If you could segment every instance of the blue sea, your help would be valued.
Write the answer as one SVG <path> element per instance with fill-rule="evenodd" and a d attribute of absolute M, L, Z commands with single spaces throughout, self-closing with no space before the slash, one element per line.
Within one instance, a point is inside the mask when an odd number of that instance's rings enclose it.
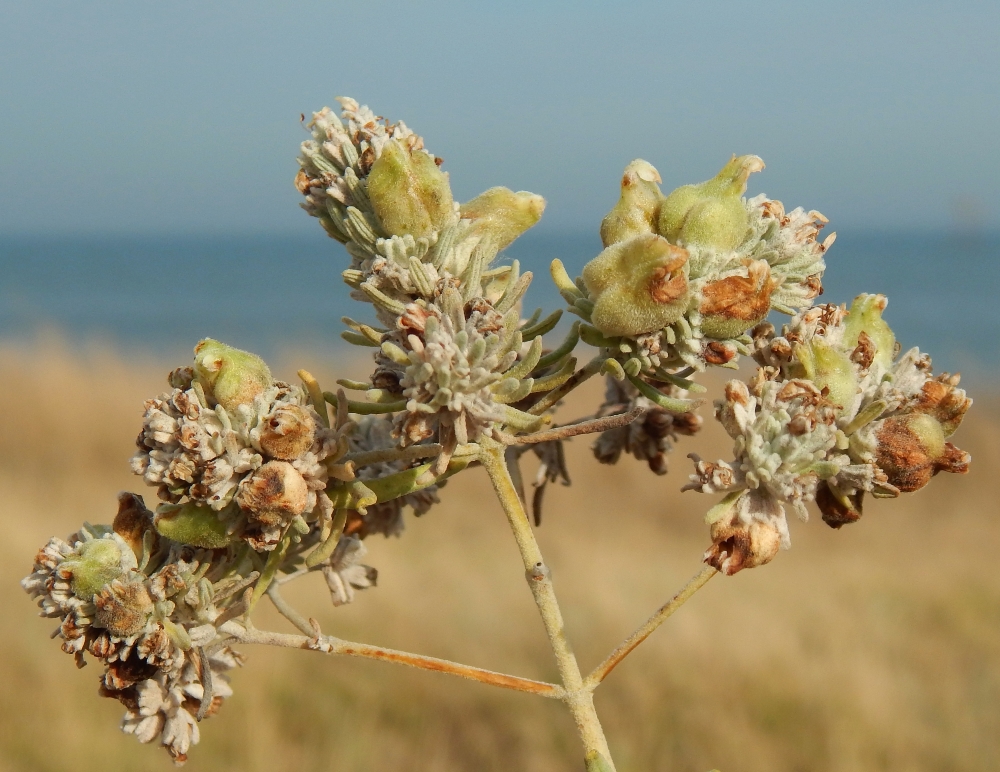
<path fill-rule="evenodd" d="M 100 340 L 126 350 L 183 356 L 202 337 L 213 337 L 272 358 L 284 348 L 342 350 L 340 317 L 368 318 L 369 306 L 351 300 L 339 274 L 348 262 L 344 248 L 321 233 L 291 235 L 212 237 L 190 236 L 0 236 L 0 338 L 28 339 L 53 328 L 76 345 Z M 828 254 L 824 301 L 849 302 L 858 292 L 882 292 L 891 298 L 886 316 L 904 347 L 916 345 L 932 355 L 937 370 L 962 371 L 968 380 L 987 385 L 1000 370 L 1000 270 L 1000 233 L 957 234 L 952 232 L 843 232 Z M 598 235 L 585 232 L 528 232 L 505 253 L 536 274 L 528 301 L 549 311 L 562 305 L 546 271 L 551 258 L 560 257 L 572 273 L 600 251 Z"/>

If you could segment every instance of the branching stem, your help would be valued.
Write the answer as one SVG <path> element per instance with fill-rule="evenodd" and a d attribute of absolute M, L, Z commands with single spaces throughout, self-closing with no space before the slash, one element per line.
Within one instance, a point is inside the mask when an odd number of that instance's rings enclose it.
<path fill-rule="evenodd" d="M 430 444 L 428 445 L 416 445 L 404 448 L 391 447 L 370 451 L 350 453 L 338 460 L 338 463 L 354 462 L 355 466 L 361 467 L 381 462 L 402 461 L 410 461 L 419 459 L 435 457 L 441 453 L 442 448 L 441 444 Z"/>
<path fill-rule="evenodd" d="M 252 627 L 246 627 L 233 620 L 220 627 L 220 631 L 231 638 L 234 643 L 268 645 L 281 647 L 320 651 L 326 653 L 379 660 L 430 671 L 445 673 L 491 685 L 557 699 L 565 699 L 565 691 L 561 686 L 505 674 L 431 657 L 365 644 L 346 641 L 330 636 L 316 635 L 314 631 L 309 635 L 301 635 L 264 631 Z"/>
<path fill-rule="evenodd" d="M 615 769 L 601 723 L 594 707 L 592 690 L 585 688 L 582 675 L 565 633 L 565 627 L 548 568 L 545 564 L 520 499 L 511 480 L 504 458 L 504 445 L 483 438 L 480 460 L 488 474 L 509 522 L 523 561 L 527 580 L 543 622 L 565 690 L 562 697 L 570 709 L 588 757 L 597 754 L 607 761 L 611 772 Z"/>
<path fill-rule="evenodd" d="M 526 411 L 533 415 L 541 415 L 572 391 L 601 370 L 606 357 L 598 355 L 582 368 L 575 373 L 560 386 L 547 394 L 530 408 Z"/>
<path fill-rule="evenodd" d="M 509 445 L 520 444 L 535 444 L 555 440 L 559 440 L 584 434 L 602 432 L 609 429 L 618 428 L 629 424 L 647 412 L 644 407 L 636 407 L 627 412 L 584 421 L 526 435 L 510 435 L 502 432 L 498 433 L 498 439 L 505 444 Z"/>
<path fill-rule="evenodd" d="M 621 661 L 647 638 L 670 616 L 688 600 L 718 572 L 713 567 L 706 567 L 697 574 L 669 601 L 661 607 L 640 627 L 626 639 L 596 668 L 585 679 L 584 686 L 592 692 L 604 679 Z"/>

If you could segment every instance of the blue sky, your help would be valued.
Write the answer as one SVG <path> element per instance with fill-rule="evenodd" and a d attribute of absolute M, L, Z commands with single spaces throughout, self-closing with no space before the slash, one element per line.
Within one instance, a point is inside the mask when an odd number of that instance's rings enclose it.
<path fill-rule="evenodd" d="M 298 118 L 348 93 L 393 120 L 403 118 L 442 157 L 460 199 L 497 184 L 542 193 L 549 201 L 545 229 L 594 228 L 616 198 L 619 172 L 630 159 L 641 156 L 659 168 L 666 188 L 711 177 L 731 153 L 759 153 L 769 165 L 750 190 L 827 213 L 834 227 L 948 228 L 957 220 L 985 227 L 1000 227 L 1000 2 L 677 3 L 545 2 L 472 3 L 332 2 L 64 2 L 0 0 L 0 232 L 293 232 L 316 226 L 299 210 L 292 181 L 298 144 L 305 136 Z"/>

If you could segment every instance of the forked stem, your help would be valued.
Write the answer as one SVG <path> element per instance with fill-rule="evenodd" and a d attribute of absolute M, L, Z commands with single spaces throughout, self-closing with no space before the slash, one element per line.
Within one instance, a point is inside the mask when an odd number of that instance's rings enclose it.
<path fill-rule="evenodd" d="M 590 690 L 595 689 L 614 668 L 630 653 L 655 631 L 662 623 L 688 600 L 718 572 L 715 568 L 705 567 L 696 575 L 669 601 L 657 610 L 648 620 L 623 642 L 596 668 L 585 678 L 584 687 Z"/>
<path fill-rule="evenodd" d="M 482 449 L 479 459 L 489 476 L 494 489 L 507 517 L 522 558 L 527 580 L 547 633 L 565 691 L 563 698 L 572 714 L 589 760 L 598 755 L 606 762 L 609 772 L 616 772 L 605 735 L 594 705 L 592 691 L 585 686 L 581 672 L 566 636 L 564 624 L 551 579 L 521 501 L 517 494 L 504 459 L 504 446 L 497 442 L 483 438 L 480 442 Z"/>
<path fill-rule="evenodd" d="M 332 636 L 291 634 L 261 630 L 234 620 L 227 622 L 218 629 L 233 642 L 244 644 L 254 644 L 319 651 L 325 653 L 379 660 L 435 672 L 440 672 L 491 685 L 552 698 L 563 699 L 565 693 L 561 686 L 491 671 L 446 660 L 378 646 L 341 640 Z"/>

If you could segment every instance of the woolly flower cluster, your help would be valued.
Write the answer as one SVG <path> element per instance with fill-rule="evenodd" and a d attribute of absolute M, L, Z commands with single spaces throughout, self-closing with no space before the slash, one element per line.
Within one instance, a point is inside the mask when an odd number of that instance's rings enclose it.
<path fill-rule="evenodd" d="M 443 284 L 456 279 L 477 295 L 490 292 L 489 284 L 503 286 L 506 269 L 490 273 L 488 267 L 497 254 L 541 217 L 545 201 L 538 195 L 496 187 L 461 205 L 454 200 L 447 174 L 440 170 L 441 160 L 425 151 L 423 140 L 402 123 L 390 124 L 350 98 L 340 98 L 342 121 L 328 107 L 316 113 L 309 125 L 314 137 L 302 144 L 296 185 L 305 197 L 304 210 L 318 218 L 328 234 L 344 244 L 353 262 L 343 275 L 357 299 L 374 303 L 383 321 L 390 323 L 404 305 L 419 298 L 430 299 Z"/>
<path fill-rule="evenodd" d="M 762 195 L 748 200 L 742 198 L 749 174 L 764 168 L 756 155 L 733 158 L 714 179 L 698 185 L 685 185 L 665 197 L 658 188 L 659 172 L 644 160 L 630 163 L 621 181 L 621 198 L 604 220 L 600 229 L 605 251 L 585 266 L 581 277 L 573 283 L 557 260 L 553 265 L 553 277 L 572 310 L 587 321 L 581 331 L 583 339 L 615 358 L 629 375 L 672 384 L 675 370 L 700 371 L 711 365 L 736 368 L 739 355 L 750 354 L 751 339 L 745 334 L 773 309 L 791 314 L 810 305 L 822 289 L 823 255 L 836 238 L 833 234 L 820 243 L 816 236 L 828 220 L 819 213 L 798 208 L 786 214 L 783 205 Z"/>
<path fill-rule="evenodd" d="M 895 336 L 882 318 L 887 299 L 878 295 L 860 295 L 849 310 L 842 306 L 824 305 L 797 314 L 778 337 L 767 323 L 755 329 L 755 358 L 761 366 L 748 384 L 735 380 L 726 385 L 725 399 L 717 404 L 716 417 L 734 440 L 735 461 L 710 463 L 693 455 L 696 470 L 687 489 L 728 494 L 707 516 L 713 540 L 705 561 L 728 574 L 769 562 L 781 547 L 790 547 L 784 504 L 790 505 L 803 520 L 807 518 L 806 502 L 816 501 L 826 522 L 836 528 L 861 518 L 864 494 L 887 498 L 921 488 L 939 471 L 966 473 L 971 458 L 946 440 L 958 427 L 972 402 L 958 386 L 958 376 L 932 376 L 930 359 L 914 348 L 897 358 Z"/>
<path fill-rule="evenodd" d="M 62 647 L 82 667 L 87 653 L 103 665 L 100 694 L 117 699 L 127 707 L 121 728 L 145 743 L 158 741 L 179 764 L 185 762 L 190 746 L 199 741 L 198 721 L 215 713 L 231 692 L 224 673 L 242 662 L 239 655 L 217 640 L 217 625 L 222 623 L 240 585 L 225 576 L 225 563 L 217 553 L 174 543 L 155 534 L 151 515 L 137 495 L 121 494 L 114 526 L 85 527 L 65 540 L 53 538 L 37 553 L 32 572 L 20 584 L 38 602 L 42 616 L 60 620 L 55 635 L 62 639 Z"/>
<path fill-rule="evenodd" d="M 554 364 L 551 359 L 543 363 L 541 336 L 534 336 L 524 353 L 525 331 L 517 329 L 521 318 L 507 296 L 495 305 L 481 296 L 465 304 L 455 288 L 446 288 L 435 304 L 410 304 L 399 319 L 397 332 L 383 340 L 374 381 L 405 399 L 394 421 L 394 432 L 403 448 L 432 438 L 443 447 L 431 472 L 443 475 L 456 448 L 486 436 L 494 436 L 499 426 L 533 427 L 541 420 L 511 406 L 534 392 L 563 382 L 572 372 L 571 361 L 554 376 L 537 380 L 529 376 L 538 368 Z M 559 354 L 560 364 L 567 358 Z"/>
<path fill-rule="evenodd" d="M 343 454 L 347 441 L 324 425 L 301 389 L 275 381 L 247 402 L 227 411 L 220 403 L 212 407 L 204 390 L 194 383 L 193 370 L 173 375 L 180 387 L 146 402 L 143 429 L 138 440 L 139 449 L 132 461 L 133 471 L 157 489 L 158 497 L 176 507 L 161 507 L 158 511 L 163 518 L 185 517 L 183 503 L 209 508 L 218 514 L 220 529 L 202 547 L 223 546 L 230 539 L 243 538 L 257 550 L 272 550 L 293 518 L 329 519 L 334 508 L 325 490 L 330 475 L 325 461 Z"/>

